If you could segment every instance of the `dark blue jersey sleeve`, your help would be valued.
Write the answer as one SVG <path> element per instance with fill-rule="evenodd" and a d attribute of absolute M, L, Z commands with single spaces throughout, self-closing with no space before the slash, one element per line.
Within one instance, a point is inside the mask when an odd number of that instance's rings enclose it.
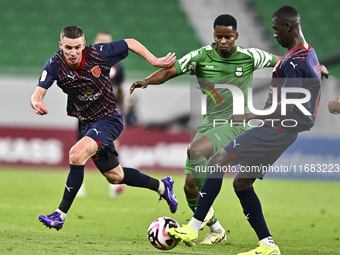
<path fill-rule="evenodd" d="M 302 88 L 304 87 L 304 83 L 303 78 L 304 78 L 306 77 L 305 72 L 305 62 L 302 62 L 297 59 L 291 59 L 287 61 L 283 67 L 283 72 L 284 74 L 282 87 Z M 300 94 L 302 93 L 287 93 L 286 98 L 289 99 L 294 99 L 299 98 L 305 96 Z"/>
<path fill-rule="evenodd" d="M 39 86 L 43 88 L 48 89 L 53 83 L 57 78 L 57 72 L 59 68 L 57 66 L 57 62 L 55 61 L 55 57 L 53 57 L 47 61 L 44 67 L 37 86 Z"/>
<path fill-rule="evenodd" d="M 305 72 L 305 62 L 302 62 L 297 59 L 291 59 L 287 61 L 283 67 L 284 78 L 302 78 L 306 77 Z"/>
<path fill-rule="evenodd" d="M 115 41 L 107 43 L 101 43 L 93 45 L 100 55 L 103 61 L 107 63 L 108 66 L 112 66 L 128 56 L 128 47 L 127 43 L 123 40 L 118 40 L 120 41 Z"/>

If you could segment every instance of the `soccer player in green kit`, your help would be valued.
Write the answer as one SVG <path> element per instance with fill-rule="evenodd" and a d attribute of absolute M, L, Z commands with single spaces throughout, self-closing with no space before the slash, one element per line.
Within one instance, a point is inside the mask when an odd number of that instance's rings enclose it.
<path fill-rule="evenodd" d="M 282 58 L 259 49 L 238 47 L 235 43 L 239 35 L 237 31 L 237 22 L 233 16 L 224 13 L 216 18 L 213 25 L 215 42 L 196 50 L 192 51 L 173 64 L 170 68 L 158 70 L 147 78 L 133 83 L 130 89 L 130 94 L 137 88 L 145 88 L 150 84 L 161 84 L 172 78 L 185 74 L 195 75 L 198 79 L 202 89 L 211 91 L 208 87 L 213 87 L 212 81 L 226 81 L 230 84 L 237 86 L 241 89 L 245 98 L 245 112 L 248 112 L 247 99 L 247 89 L 252 86 L 253 72 L 258 69 L 268 67 L 272 67 Z M 216 89 L 221 99 L 222 104 L 215 105 L 214 100 L 218 100 L 214 94 L 215 98 L 207 97 L 207 112 L 193 140 L 188 147 L 185 171 L 186 175 L 184 189 L 189 207 L 194 213 L 197 202 L 199 191 L 202 187 L 204 183 L 206 173 L 197 174 L 195 170 L 197 166 L 201 168 L 206 166 L 209 158 L 226 144 L 239 134 L 249 129 L 243 125 L 234 126 L 226 125 L 213 125 L 213 119 L 228 119 L 233 110 L 233 104 L 232 93 L 226 89 Z M 221 242 L 226 241 L 226 232 L 215 216 L 214 210 L 211 207 L 200 229 L 207 225 L 211 228 L 207 236 L 201 244 L 215 244 Z"/>

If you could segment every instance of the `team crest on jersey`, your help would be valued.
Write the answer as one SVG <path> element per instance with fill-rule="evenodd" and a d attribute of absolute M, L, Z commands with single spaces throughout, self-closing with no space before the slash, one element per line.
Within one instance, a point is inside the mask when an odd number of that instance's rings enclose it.
<path fill-rule="evenodd" d="M 243 67 L 236 67 L 235 74 L 237 77 L 241 77 L 243 74 Z"/>
<path fill-rule="evenodd" d="M 101 68 L 100 70 L 99 66 L 95 66 L 95 67 L 91 69 L 92 74 L 96 77 L 99 77 L 101 73 Z"/>

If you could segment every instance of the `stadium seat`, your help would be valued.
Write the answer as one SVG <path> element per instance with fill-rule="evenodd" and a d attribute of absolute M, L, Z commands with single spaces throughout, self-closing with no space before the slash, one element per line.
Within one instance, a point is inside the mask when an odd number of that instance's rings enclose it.
<path fill-rule="evenodd" d="M 147 0 L 115 1 L 105 0 L 101 1 L 79 0 L 68 1 L 63 7 L 56 1 L 25 0 L 19 4 L 5 4 L 9 1 L 0 1 L 0 9 L 5 10 L 2 14 L 2 21 L 0 25 L 0 29 L 3 33 L 0 40 L 2 47 L 8 49 L 0 55 L 0 66 L 12 66 L 41 67 L 58 49 L 59 32 L 64 26 L 74 24 L 84 28 L 87 44 L 92 44 L 95 34 L 100 30 L 107 30 L 112 33 L 115 40 L 127 38 L 135 38 L 139 40 L 157 56 L 162 56 L 170 51 L 175 52 L 179 55 L 184 55 L 183 47 L 190 50 L 202 46 L 199 41 L 180 6 L 179 1 L 169 1 L 165 4 L 160 1 Z M 132 70 L 141 69 L 145 71 L 154 70 L 150 65 L 144 65 L 135 58 L 128 58 L 123 62 L 126 68 Z"/>
<path fill-rule="evenodd" d="M 299 0 L 300 1 L 292 0 L 287 0 L 283 3 L 279 1 L 265 0 L 251 0 L 250 2 L 257 12 L 265 25 L 268 32 L 272 36 L 271 18 L 274 11 L 283 5 L 290 5 L 296 8 L 299 12 L 302 19 L 301 25 L 306 39 L 315 49 L 321 63 L 325 61 L 332 56 L 340 54 L 339 49 L 340 34 L 338 33 L 340 21 L 340 15 L 338 15 L 338 1 L 321 1 Z M 331 75 L 338 77 L 340 76 L 340 64 L 336 66 L 332 66 L 332 71 Z"/>

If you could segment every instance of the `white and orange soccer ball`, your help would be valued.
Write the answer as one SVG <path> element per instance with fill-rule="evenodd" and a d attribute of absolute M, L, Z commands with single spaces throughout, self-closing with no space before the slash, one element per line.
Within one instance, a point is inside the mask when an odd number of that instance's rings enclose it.
<path fill-rule="evenodd" d="M 171 237 L 165 231 L 169 228 L 177 228 L 181 226 L 173 219 L 169 217 L 160 217 L 153 221 L 150 225 L 148 229 L 148 238 L 150 242 L 155 248 L 163 250 L 168 250 L 172 249 L 178 244 L 179 240 L 171 239 Z"/>

